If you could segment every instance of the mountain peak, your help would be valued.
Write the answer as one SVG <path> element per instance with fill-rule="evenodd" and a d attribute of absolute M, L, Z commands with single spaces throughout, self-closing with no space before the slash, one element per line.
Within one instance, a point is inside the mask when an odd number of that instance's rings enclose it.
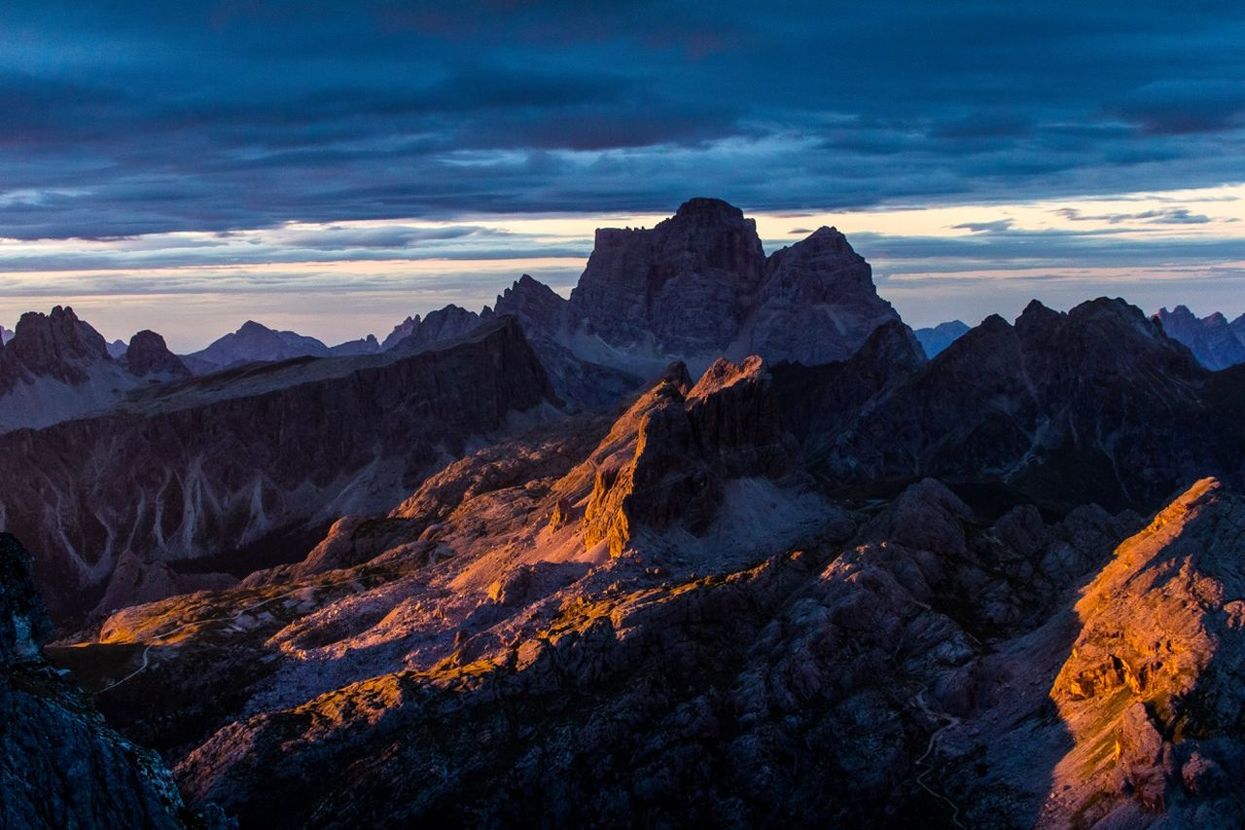
<path fill-rule="evenodd" d="M 125 357 L 126 366 L 131 374 L 140 377 L 155 375 L 170 377 L 186 377 L 192 374 L 180 358 L 172 354 L 162 336 L 150 330 L 144 330 L 135 334 L 129 344 Z"/>
<path fill-rule="evenodd" d="M 674 219 L 696 219 L 702 221 L 742 221 L 744 217 L 742 210 L 721 199 L 705 197 L 694 197 L 684 202 L 677 210 Z"/>

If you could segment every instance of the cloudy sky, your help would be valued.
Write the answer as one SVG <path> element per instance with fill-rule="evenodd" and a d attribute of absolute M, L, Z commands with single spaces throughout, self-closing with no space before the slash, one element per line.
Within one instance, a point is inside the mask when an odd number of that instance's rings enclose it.
<path fill-rule="evenodd" d="M 720 195 L 755 215 L 768 249 L 789 243 L 821 224 L 837 225 L 873 264 L 880 289 L 914 325 L 1017 311 L 1034 295 L 1060 308 L 1100 294 L 1125 296 L 1149 311 L 1183 302 L 1198 312 L 1245 310 L 1245 3 L 1038 2 L 696 3 L 495 0 L 451 3 L 228 0 L 197 3 L 5 0 L 0 14 L 0 323 L 11 326 L 21 311 L 70 302 L 110 337 L 156 327 L 179 349 L 195 348 L 250 317 L 334 341 L 388 329 L 402 317 L 453 301 L 477 308 L 524 271 L 567 292 L 579 274 L 597 225 L 651 224 L 691 195 Z"/>

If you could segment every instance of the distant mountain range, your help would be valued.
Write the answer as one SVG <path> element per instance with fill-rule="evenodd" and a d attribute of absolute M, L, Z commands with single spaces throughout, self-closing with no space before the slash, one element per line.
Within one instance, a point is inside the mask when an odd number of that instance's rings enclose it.
<path fill-rule="evenodd" d="M 1217 312 L 1198 319 L 1186 306 L 1178 305 L 1171 312 L 1163 307 L 1156 316 L 1168 335 L 1187 346 L 1200 363 L 1208 369 L 1217 370 L 1245 363 L 1245 313 L 1231 322 L 1221 313 Z"/>
<path fill-rule="evenodd" d="M 198 353 L 178 359 L 152 331 L 136 334 L 120 357 L 70 309 L 23 316 L 0 361 L 0 525 L 0 631 L 0 701 L 49 742 L 0 740 L 0 770 L 24 770 L 44 798 L 15 787 L 22 816 L 49 809 L 87 827 L 96 803 L 133 825 L 286 828 L 377 826 L 984 826 L 1008 828 L 1242 826 L 1245 811 L 1232 784 L 1245 768 L 1245 611 L 1245 365 L 1229 366 L 1232 324 L 1178 310 L 1150 317 L 1121 299 L 1093 298 L 1061 313 L 1034 301 L 1019 316 L 912 331 L 876 292 L 869 266 L 832 227 L 767 256 L 750 219 L 720 200 L 693 199 L 653 229 L 605 229 L 569 299 L 525 274 L 480 313 L 454 306 L 402 321 L 390 335 L 334 346 L 250 322 Z M 64 667 L 129 741 L 159 749 L 165 759 L 128 754 L 57 674 Z M 33 579 L 65 639 L 40 651 L 41 618 L 25 551 L 33 551 Z M 57 772 L 77 758 L 90 775 L 72 798 Z M 180 794 L 153 803 L 172 775 Z"/>
<path fill-rule="evenodd" d="M 927 357 L 932 359 L 969 331 L 970 327 L 960 320 L 941 323 L 936 326 L 917 329 L 914 332 Z"/>

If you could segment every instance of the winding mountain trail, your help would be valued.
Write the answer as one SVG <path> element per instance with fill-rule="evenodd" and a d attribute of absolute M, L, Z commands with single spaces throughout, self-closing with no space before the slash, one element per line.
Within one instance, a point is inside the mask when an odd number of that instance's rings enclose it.
<path fill-rule="evenodd" d="M 917 776 L 916 783 L 932 796 L 947 804 L 951 809 L 952 813 L 951 818 L 955 826 L 967 830 L 966 826 L 959 820 L 960 811 L 958 805 L 946 795 L 938 792 L 926 783 L 926 779 L 934 770 L 934 765 L 926 763 L 926 760 L 936 748 L 938 740 L 945 731 L 960 724 L 960 718 L 945 713 L 933 711 L 924 700 L 925 690 L 923 690 L 912 699 L 923 713 L 935 720 L 945 721 L 943 726 L 931 734 L 925 752 L 914 762 L 919 766 L 926 766 L 925 770 Z"/>
<path fill-rule="evenodd" d="M 96 694 L 101 694 L 112 690 L 126 683 L 146 671 L 150 666 L 150 651 L 164 640 L 192 627 L 221 622 L 232 623 L 244 615 L 275 601 L 312 588 L 330 588 L 352 581 L 352 579 L 347 579 L 340 582 L 319 586 L 301 586 L 273 596 L 239 610 L 230 615 L 194 621 L 182 624 L 170 630 L 153 635 L 142 652 L 142 661 L 139 667 L 127 675 L 100 689 Z"/>

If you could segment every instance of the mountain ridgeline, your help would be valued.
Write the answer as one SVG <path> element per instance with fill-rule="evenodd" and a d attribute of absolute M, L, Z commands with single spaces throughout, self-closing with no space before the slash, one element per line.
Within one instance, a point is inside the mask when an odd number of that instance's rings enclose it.
<path fill-rule="evenodd" d="M 115 758 L 112 732 L 56 717 L 49 729 L 71 729 L 115 793 L 99 826 L 227 823 L 268 828 L 436 825 L 481 827 L 781 826 L 1065 828 L 1242 827 L 1245 760 L 1240 634 L 1245 573 L 1245 365 L 1234 365 L 1224 327 L 1179 311 L 1150 318 L 1121 299 L 1092 299 L 1062 313 L 1033 301 L 1019 317 L 912 331 L 874 288 L 870 266 L 833 227 L 766 255 L 753 222 L 725 201 L 694 198 L 654 228 L 600 230 L 583 276 L 568 298 L 524 275 L 480 313 L 454 306 L 404 320 L 390 335 L 335 346 L 251 323 L 197 354 L 177 359 L 152 332 L 137 334 L 120 357 L 69 309 L 25 317 L 0 355 L 0 392 L 10 413 L 0 436 L 0 525 L 35 553 L 34 578 L 65 638 L 46 649 L 126 739 L 161 753 Z M 51 674 L 34 638 L 10 633 L 4 690 Z M 31 580 L 14 565 L 0 592 L 34 620 Z M 43 753 L 34 786 L 56 786 Z M 177 788 L 154 803 L 150 782 Z M 139 763 L 142 783 L 116 784 Z"/>

